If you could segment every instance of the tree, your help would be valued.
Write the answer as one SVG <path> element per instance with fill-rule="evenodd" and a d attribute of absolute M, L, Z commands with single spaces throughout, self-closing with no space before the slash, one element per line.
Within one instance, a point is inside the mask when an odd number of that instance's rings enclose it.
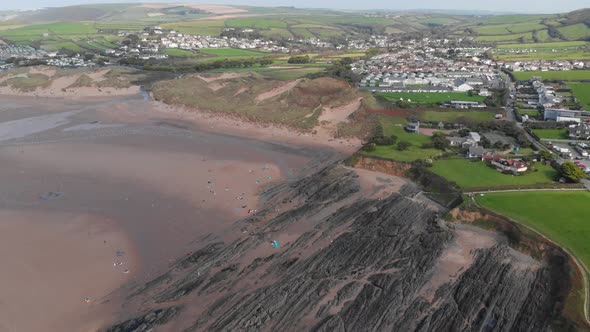
<path fill-rule="evenodd" d="M 458 131 L 458 135 L 461 137 L 466 137 L 468 136 L 470 132 L 469 129 L 463 128 Z"/>
<path fill-rule="evenodd" d="M 450 145 L 449 141 L 446 138 L 442 133 L 438 132 L 433 135 L 432 140 L 433 138 L 433 146 L 437 149 L 445 151 Z"/>
<path fill-rule="evenodd" d="M 397 150 L 402 151 L 404 151 L 408 149 L 411 145 L 412 144 L 406 141 L 400 141 L 397 145 Z"/>
<path fill-rule="evenodd" d="M 573 182 L 578 182 L 582 179 L 588 178 L 587 177 L 587 176 L 582 169 L 581 169 L 571 161 L 565 161 L 562 165 L 560 171 L 562 176 L 566 178 L 568 181 Z"/>
<path fill-rule="evenodd" d="M 264 58 L 259 60 L 258 59 L 258 63 L 261 65 L 259 66 L 268 66 L 273 64 L 274 60 L 271 58 Z"/>
<path fill-rule="evenodd" d="M 310 61 L 310 57 L 307 55 L 295 55 L 297 56 L 292 56 L 289 58 L 287 62 L 290 64 L 302 64 L 309 63 Z"/>
<path fill-rule="evenodd" d="M 553 159 L 553 156 L 551 152 L 547 150 L 541 150 L 539 153 L 540 157 L 544 159 L 545 160 L 549 160 L 549 161 Z"/>

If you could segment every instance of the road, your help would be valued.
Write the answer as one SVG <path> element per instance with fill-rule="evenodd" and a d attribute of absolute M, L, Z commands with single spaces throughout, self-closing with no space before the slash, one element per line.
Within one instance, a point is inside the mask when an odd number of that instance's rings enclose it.
<path fill-rule="evenodd" d="M 506 107 L 506 118 L 510 121 L 514 122 L 516 125 L 522 129 L 524 129 L 523 124 L 517 121 L 516 116 L 515 110 L 516 96 L 516 90 L 515 83 L 511 79 L 509 75 L 505 75 L 506 83 L 509 90 L 509 96 Z M 546 150 L 552 153 L 554 157 L 558 164 L 562 164 L 566 161 L 559 156 L 555 154 L 543 144 L 535 139 L 532 135 L 525 131 L 526 139 L 539 151 Z M 586 187 L 590 189 L 590 181 Z"/>

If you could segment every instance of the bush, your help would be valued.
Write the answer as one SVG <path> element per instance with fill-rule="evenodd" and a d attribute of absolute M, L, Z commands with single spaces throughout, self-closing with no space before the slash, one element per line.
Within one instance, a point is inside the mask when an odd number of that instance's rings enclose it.
<path fill-rule="evenodd" d="M 434 148 L 445 151 L 448 147 L 449 149 L 450 144 L 449 142 L 444 135 L 439 133 L 435 133 L 433 136 L 433 144 Z"/>
<path fill-rule="evenodd" d="M 397 140 L 397 136 L 393 135 L 391 136 L 376 136 L 372 138 L 371 138 L 370 142 L 380 146 L 394 145 L 395 144 Z"/>
<path fill-rule="evenodd" d="M 376 144 L 374 143 L 367 143 L 369 144 L 365 144 L 362 149 L 366 152 L 372 152 L 376 150 Z"/>
<path fill-rule="evenodd" d="M 412 144 L 406 141 L 400 141 L 397 145 L 397 150 L 402 151 L 404 151 L 408 149 L 411 145 Z"/>
<path fill-rule="evenodd" d="M 421 148 L 426 149 L 434 148 L 434 143 L 432 142 L 426 142 L 421 145 Z"/>
<path fill-rule="evenodd" d="M 297 56 L 292 56 L 288 59 L 288 63 L 293 64 L 305 64 L 310 62 L 310 57 L 307 55 L 295 55 Z"/>

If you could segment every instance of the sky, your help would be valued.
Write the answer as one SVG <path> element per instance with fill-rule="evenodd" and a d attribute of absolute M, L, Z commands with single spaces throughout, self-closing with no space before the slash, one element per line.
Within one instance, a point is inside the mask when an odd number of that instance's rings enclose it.
<path fill-rule="evenodd" d="M 222 0 L 186 1 L 146 0 L 142 1 L 124 0 L 22 0 L 18 1 L 0 0 L 0 10 L 13 9 L 26 9 L 72 5 L 78 4 L 109 3 L 121 2 L 125 3 L 136 2 L 183 2 L 229 4 L 259 6 L 292 6 L 302 8 L 322 8 L 367 10 L 372 9 L 408 10 L 416 9 L 477 10 L 507 12 L 540 13 L 560 13 L 590 7 L 590 0 L 494 0 L 490 1 L 482 0 L 362 0 Z"/>

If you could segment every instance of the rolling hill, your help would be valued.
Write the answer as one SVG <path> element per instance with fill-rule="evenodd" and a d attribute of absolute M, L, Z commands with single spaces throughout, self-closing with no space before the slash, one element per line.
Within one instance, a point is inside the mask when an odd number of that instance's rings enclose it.
<path fill-rule="evenodd" d="M 479 18 L 474 20 L 470 24 L 457 25 L 454 29 L 454 35 L 459 36 L 467 36 L 475 38 L 476 41 L 492 43 L 505 44 L 517 42 L 522 43 L 535 43 L 569 41 L 590 41 L 590 9 L 583 9 L 564 14 L 546 15 L 503 15 Z"/>

